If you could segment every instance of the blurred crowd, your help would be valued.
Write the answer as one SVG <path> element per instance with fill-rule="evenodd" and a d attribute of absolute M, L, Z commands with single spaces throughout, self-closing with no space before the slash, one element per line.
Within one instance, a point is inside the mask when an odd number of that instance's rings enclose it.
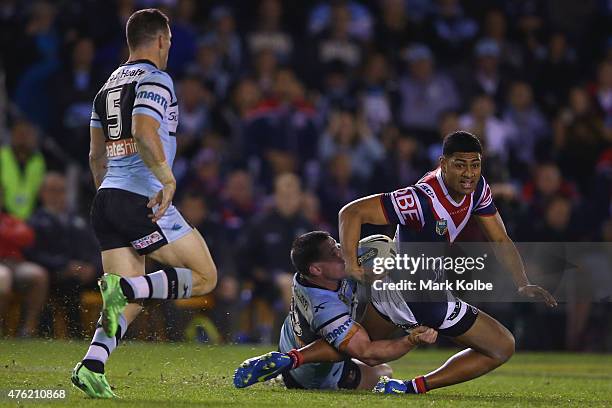
<path fill-rule="evenodd" d="M 288 253 L 294 236 L 315 228 L 337 233 L 337 213 L 344 204 L 360 196 L 402 188 L 437 166 L 443 136 L 456 129 L 467 129 L 481 138 L 485 151 L 484 172 L 511 237 L 517 241 L 612 241 L 612 2 L 593 0 L 408 0 L 334 1 L 278 0 L 203 2 L 194 0 L 36 1 L 0 0 L 0 131 L 4 142 L 0 151 L 0 319 L 10 299 L 23 302 L 19 336 L 36 335 L 44 324 L 47 298 L 68 304 L 71 335 L 81 334 L 78 315 L 80 293 L 93 289 L 102 269 L 98 249 L 88 221 L 88 207 L 95 192 L 88 169 L 89 121 L 93 97 L 111 72 L 128 57 L 123 30 L 128 17 L 138 8 L 159 7 L 171 18 L 172 44 L 167 71 L 173 78 L 179 101 L 178 151 L 174 169 L 178 185 L 175 203 L 206 238 L 221 275 L 213 315 L 227 341 L 273 341 L 279 319 L 286 311 L 291 268 Z M 566 306 L 552 313 L 533 305 L 524 306 L 521 313 L 541 316 L 552 339 L 518 340 L 518 347 L 611 349 L 611 339 L 588 339 L 588 328 L 595 325 L 611 336 L 610 314 L 597 311 L 609 303 L 586 308 Z M 510 318 L 504 322 L 512 328 L 517 323 Z M 589 324 L 569 324 L 582 318 Z"/>

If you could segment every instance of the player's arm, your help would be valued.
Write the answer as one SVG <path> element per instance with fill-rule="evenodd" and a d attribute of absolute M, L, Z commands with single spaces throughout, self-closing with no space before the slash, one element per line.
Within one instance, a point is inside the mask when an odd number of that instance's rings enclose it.
<path fill-rule="evenodd" d="M 520 255 L 514 243 L 509 237 L 502 219 L 497 211 L 494 215 L 486 216 L 474 215 L 481 229 L 489 240 L 494 243 L 494 250 L 497 258 L 510 272 L 520 294 L 524 296 L 533 297 L 541 297 L 547 305 L 552 307 L 557 305 L 555 298 L 547 291 L 539 286 L 530 284 L 529 280 L 525 272 L 525 268 Z"/>
<path fill-rule="evenodd" d="M 385 214 L 381 201 L 381 193 L 356 200 L 344 206 L 339 213 L 339 232 L 340 242 L 343 254 L 347 267 L 348 272 L 357 279 L 362 279 L 364 272 L 357 262 L 357 248 L 361 233 L 361 224 L 387 225 L 389 222 Z"/>
<path fill-rule="evenodd" d="M 431 344 L 435 342 L 437 338 L 437 331 L 428 327 L 420 326 L 412 330 L 410 334 L 393 340 L 383 340 L 371 341 L 367 331 L 357 323 L 354 323 L 354 335 L 346 341 L 340 344 L 339 351 L 349 355 L 357 359 L 370 366 L 374 366 L 398 359 L 420 344 Z"/>
<path fill-rule="evenodd" d="M 90 142 L 89 163 L 96 189 L 99 188 L 106 172 L 107 166 L 107 161 L 105 139 L 102 129 L 98 127 L 90 127 Z"/>
<path fill-rule="evenodd" d="M 162 143 L 158 134 L 159 122 L 151 116 L 143 114 L 134 114 L 132 117 L 132 134 L 137 144 L 139 154 L 145 164 L 162 184 L 163 188 L 156 196 L 151 199 L 148 205 L 150 209 L 157 204 L 159 204 L 159 208 L 152 217 L 154 223 L 162 217 L 172 200 L 176 187 L 176 181 L 170 167 L 167 163 Z"/>

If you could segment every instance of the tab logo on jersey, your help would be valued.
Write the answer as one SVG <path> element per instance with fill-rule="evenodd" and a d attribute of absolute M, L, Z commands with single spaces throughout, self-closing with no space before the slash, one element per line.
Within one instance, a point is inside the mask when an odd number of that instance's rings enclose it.
<path fill-rule="evenodd" d="M 148 91 L 145 90 L 138 92 L 136 99 L 147 99 L 152 101 L 160 105 L 161 106 L 163 106 L 164 110 L 166 110 L 168 106 L 168 102 L 165 97 L 164 97 L 159 94 L 152 91 Z"/>
<path fill-rule="evenodd" d="M 160 241 L 164 239 L 160 232 L 156 231 L 146 236 L 131 242 L 132 246 L 136 249 L 143 249 Z"/>
<path fill-rule="evenodd" d="M 115 158 L 134 154 L 138 152 L 137 144 L 133 138 L 118 140 L 106 143 L 106 150 L 107 158 Z"/>
<path fill-rule="evenodd" d="M 353 320 L 350 316 L 346 316 L 346 319 L 338 319 L 325 327 L 324 330 L 326 333 L 325 338 L 328 343 L 333 343 L 345 333 L 348 331 L 353 324 Z"/>
<path fill-rule="evenodd" d="M 446 219 L 441 219 L 436 221 L 436 233 L 441 236 L 446 234 L 448 230 L 448 223 Z"/>

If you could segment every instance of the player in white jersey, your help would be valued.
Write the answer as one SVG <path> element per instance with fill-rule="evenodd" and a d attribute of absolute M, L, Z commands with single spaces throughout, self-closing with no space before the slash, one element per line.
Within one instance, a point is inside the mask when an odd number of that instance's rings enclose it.
<path fill-rule="evenodd" d="M 157 9 L 144 9 L 134 13 L 127 22 L 126 34 L 130 55 L 129 60 L 114 71 L 95 97 L 92 110 L 90 130 L 90 165 L 97 191 L 91 210 L 92 225 L 101 246 L 104 277 L 99 281 L 104 304 L 101 318 L 88 351 L 82 361 L 77 364 L 72 375 L 72 383 L 94 399 L 115 397 L 105 377 L 104 365 L 129 325 L 143 308 L 137 303 L 144 299 L 174 299 L 205 295 L 216 287 L 217 271 L 206 244 L 199 232 L 190 226 L 172 204 L 176 183 L 171 169 L 176 151 L 175 133 L 178 123 L 178 107 L 172 81 L 165 69 L 171 44 L 171 34 L 167 17 Z M 145 256 L 169 267 L 145 276 Z"/>

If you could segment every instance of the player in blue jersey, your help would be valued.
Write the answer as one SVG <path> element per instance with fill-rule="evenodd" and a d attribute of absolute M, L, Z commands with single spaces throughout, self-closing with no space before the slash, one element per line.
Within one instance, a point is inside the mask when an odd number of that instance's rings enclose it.
<path fill-rule="evenodd" d="M 177 184 L 171 169 L 176 151 L 175 134 L 178 122 L 178 105 L 171 78 L 164 72 L 171 43 L 171 34 L 167 17 L 157 9 L 144 9 L 134 13 L 126 24 L 126 36 L 130 53 L 129 60 L 113 72 L 94 99 L 90 127 L 90 166 L 97 191 L 91 210 L 92 224 L 102 250 L 101 255 L 105 274 L 99 282 L 103 301 L 103 311 L 91 344 L 83 360 L 76 365 L 71 378 L 73 384 L 95 399 L 115 397 L 105 377 L 104 366 L 111 352 L 115 349 L 128 326 L 143 308 L 138 303 L 144 299 L 178 299 L 207 294 L 215 288 L 217 277 L 216 268 L 206 244 L 199 232 L 190 226 L 172 204 Z M 145 276 L 145 256 L 169 267 Z"/>
<path fill-rule="evenodd" d="M 294 277 L 292 302 L 290 312 L 282 326 L 278 352 L 274 352 L 247 360 L 236 371 L 233 382 L 237 388 L 244 388 L 257 382 L 266 381 L 281 373 L 287 388 L 322 389 L 371 389 L 381 375 L 390 375 L 390 367 L 383 363 L 399 358 L 418 344 L 435 342 L 437 334 L 432 328 L 419 327 L 409 335 L 391 340 L 371 341 L 370 336 L 356 320 L 359 301 L 359 286 L 356 281 L 347 278 L 344 260 L 338 244 L 327 232 L 315 231 L 298 236 L 292 245 L 291 260 L 297 272 Z M 307 359 L 299 348 L 318 339 L 344 355 L 337 361 L 326 361 L 319 358 L 316 353 L 306 353 Z"/>

